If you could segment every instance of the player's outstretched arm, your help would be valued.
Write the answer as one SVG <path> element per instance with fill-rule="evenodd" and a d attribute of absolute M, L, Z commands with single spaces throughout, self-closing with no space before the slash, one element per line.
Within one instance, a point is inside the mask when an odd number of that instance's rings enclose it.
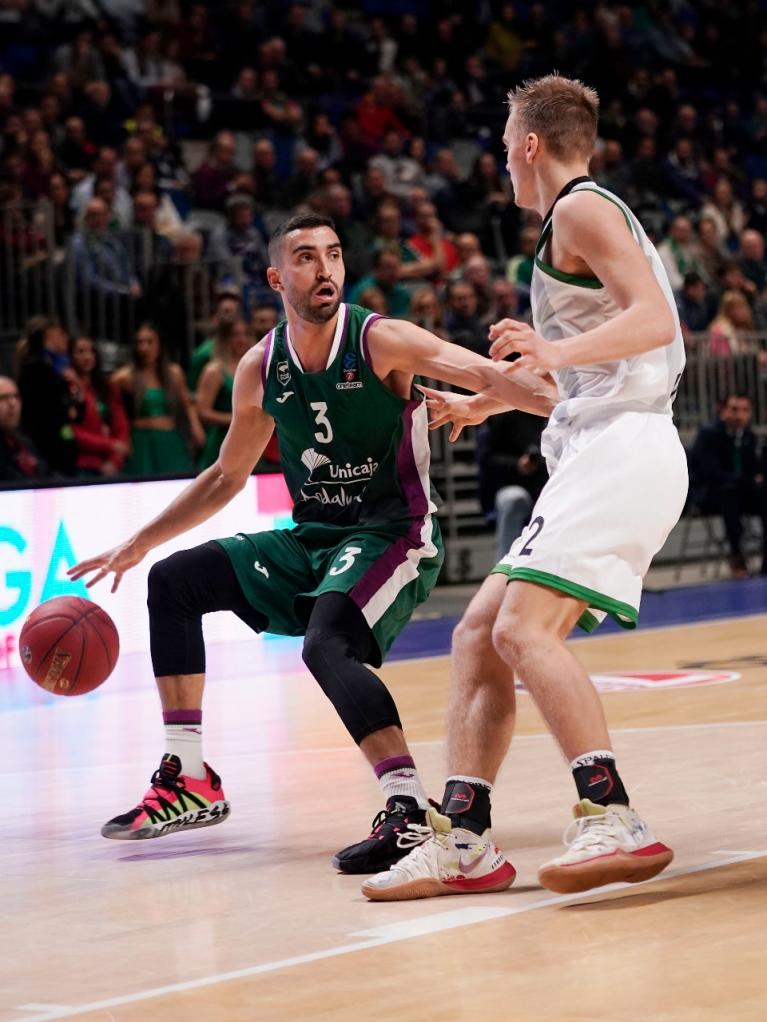
<path fill-rule="evenodd" d="M 375 372 L 382 379 L 394 371 L 435 379 L 475 392 L 474 411 L 485 417 L 489 414 L 514 408 L 545 416 L 549 415 L 558 398 L 556 388 L 547 378 L 525 371 L 507 377 L 508 364 L 499 365 L 480 355 L 444 340 L 416 325 L 402 320 L 380 319 L 371 325 L 368 336 L 368 347 Z"/>
<path fill-rule="evenodd" d="M 620 208 L 592 191 L 572 192 L 557 204 L 553 216 L 553 230 L 559 250 L 578 261 L 600 281 L 622 311 L 590 331 L 554 342 L 547 342 L 526 324 L 506 319 L 491 328 L 491 358 L 502 359 L 513 352 L 522 356 L 508 367 L 511 374 L 526 370 L 551 371 L 571 366 L 609 362 L 633 357 L 671 343 L 675 336 L 676 326 L 673 314 L 645 254 L 637 242 Z"/>
<path fill-rule="evenodd" d="M 273 419 L 261 409 L 262 391 L 260 377 L 262 347 L 258 345 L 244 356 L 235 374 L 232 422 L 222 445 L 218 460 L 196 478 L 156 517 L 125 542 L 99 555 L 81 562 L 67 572 L 74 580 L 94 573 L 87 583 L 88 588 L 110 574 L 114 575 L 111 592 L 116 591 L 125 572 L 140 562 L 150 550 L 205 521 L 222 508 L 242 489 L 269 440 L 273 429 Z"/>

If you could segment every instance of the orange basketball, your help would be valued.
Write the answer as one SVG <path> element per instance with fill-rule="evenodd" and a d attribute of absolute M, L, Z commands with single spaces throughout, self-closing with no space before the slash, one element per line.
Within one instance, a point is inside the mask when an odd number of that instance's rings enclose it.
<path fill-rule="evenodd" d="M 73 596 L 64 596 L 51 599 L 37 607 L 26 619 L 20 634 L 20 652 L 23 665 L 33 681 L 45 690 L 58 695 L 72 696 L 87 693 L 101 685 L 111 674 L 119 654 L 119 637 L 115 626 L 108 614 L 96 604 L 84 598 Z"/>

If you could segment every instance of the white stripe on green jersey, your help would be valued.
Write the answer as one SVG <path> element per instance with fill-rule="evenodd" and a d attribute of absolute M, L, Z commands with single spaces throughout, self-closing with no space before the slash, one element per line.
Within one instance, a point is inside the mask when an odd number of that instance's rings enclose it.
<path fill-rule="evenodd" d="M 673 400 L 685 363 L 685 351 L 676 305 L 666 272 L 656 250 L 635 215 L 617 196 L 588 180 L 574 186 L 571 192 L 592 191 L 618 206 L 628 227 L 647 258 L 674 318 L 675 336 L 671 343 L 633 357 L 605 363 L 564 368 L 554 373 L 561 399 L 552 416 L 552 424 L 569 425 L 626 411 L 650 411 L 670 415 Z M 534 329 L 546 340 L 553 341 L 582 334 L 617 316 L 622 311 L 599 280 L 566 274 L 545 263 L 542 258 L 553 228 L 550 215 L 543 227 L 537 248 L 531 288 L 531 300 Z"/>

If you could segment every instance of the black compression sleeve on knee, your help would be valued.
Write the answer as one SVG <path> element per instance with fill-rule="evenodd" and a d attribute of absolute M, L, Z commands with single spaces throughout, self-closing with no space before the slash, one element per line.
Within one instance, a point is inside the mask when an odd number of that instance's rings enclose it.
<path fill-rule="evenodd" d="M 153 565 L 148 576 L 148 600 L 151 655 L 155 677 L 188 674 L 200 674 L 205 672 L 205 652 L 202 628 L 202 615 L 213 611 L 231 610 L 257 630 L 263 629 L 267 620 L 249 605 L 240 587 L 228 556 L 218 543 L 210 542 L 197 547 L 175 553 Z"/>
<path fill-rule="evenodd" d="M 340 593 L 326 593 L 317 598 L 308 624 L 303 650 L 304 662 L 329 698 L 349 733 L 357 744 L 376 731 L 392 726 L 402 727 L 394 700 L 385 685 L 365 664 L 377 650 L 373 636 L 360 610 L 347 595 Z"/>

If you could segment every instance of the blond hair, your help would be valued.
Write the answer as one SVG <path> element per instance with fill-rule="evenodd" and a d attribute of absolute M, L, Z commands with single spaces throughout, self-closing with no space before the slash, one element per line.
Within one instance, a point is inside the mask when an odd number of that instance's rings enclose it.
<path fill-rule="evenodd" d="M 537 79 L 528 80 L 508 92 L 509 113 L 515 113 L 516 125 L 524 134 L 534 133 L 540 137 L 553 157 L 565 161 L 578 157 L 588 159 L 592 154 L 596 143 L 599 100 L 596 91 L 578 80 L 565 78 L 554 73 Z"/>

